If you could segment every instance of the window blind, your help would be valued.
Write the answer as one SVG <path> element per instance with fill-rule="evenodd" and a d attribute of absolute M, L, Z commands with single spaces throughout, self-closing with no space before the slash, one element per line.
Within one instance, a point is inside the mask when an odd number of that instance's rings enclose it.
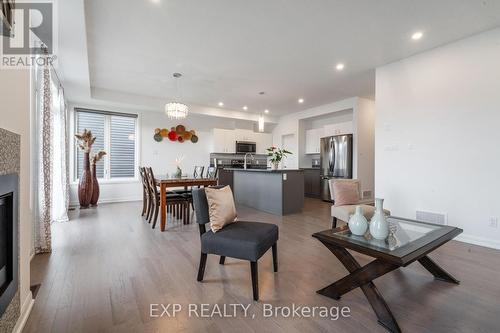
<path fill-rule="evenodd" d="M 76 132 L 81 133 L 85 129 L 91 130 L 96 139 L 96 141 L 92 147 L 92 155 L 104 149 L 107 153 L 101 161 L 97 163 L 96 172 L 98 178 L 111 179 L 135 178 L 136 162 L 135 141 L 137 136 L 136 131 L 136 127 L 137 115 L 112 112 L 83 109 L 75 108 Z M 77 151 L 76 158 L 76 179 L 81 175 L 83 167 L 83 152 L 76 146 Z"/>
<path fill-rule="evenodd" d="M 110 158 L 110 166 L 111 178 L 130 178 L 134 177 L 135 171 L 135 119 L 133 118 L 120 116 L 111 116 L 110 123 L 110 141 L 111 145 Z"/>
<path fill-rule="evenodd" d="M 92 146 L 92 150 L 91 154 L 97 153 L 98 151 L 105 150 L 105 116 L 101 114 L 94 113 L 80 112 L 76 112 L 76 119 L 77 123 L 76 132 L 81 133 L 86 129 L 91 131 L 96 138 L 94 145 Z M 76 179 L 82 174 L 83 166 L 83 151 L 78 147 L 78 143 L 76 143 L 77 154 L 77 170 Z M 104 163 L 102 160 L 96 164 L 96 173 L 98 178 L 104 178 Z"/>

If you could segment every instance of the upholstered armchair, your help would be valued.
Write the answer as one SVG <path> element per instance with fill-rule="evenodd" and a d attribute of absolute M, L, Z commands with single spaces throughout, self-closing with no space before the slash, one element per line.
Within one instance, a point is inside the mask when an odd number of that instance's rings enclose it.
<path fill-rule="evenodd" d="M 363 210 L 363 214 L 368 221 L 371 219 L 375 212 L 375 208 L 373 205 L 373 199 L 363 200 L 361 198 L 361 189 L 359 180 L 353 179 L 330 179 L 329 183 L 331 198 L 335 204 L 331 206 L 332 225 L 332 229 L 337 227 L 338 220 L 348 223 L 350 217 L 355 211 L 355 207 L 359 205 Z M 344 204 L 338 205 L 336 201 L 336 196 L 337 198 L 344 193 L 336 193 L 345 184 L 352 184 L 356 191 L 355 200 L 353 195 L 350 204 Z M 390 211 L 385 209 L 384 210 L 385 215 L 390 215 Z"/>

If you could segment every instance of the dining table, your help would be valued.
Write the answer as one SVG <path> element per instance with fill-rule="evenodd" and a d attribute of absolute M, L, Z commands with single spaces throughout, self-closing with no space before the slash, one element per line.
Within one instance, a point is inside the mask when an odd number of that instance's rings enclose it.
<path fill-rule="evenodd" d="M 162 232 L 166 230 L 167 208 L 167 188 L 183 188 L 205 186 L 212 186 L 217 185 L 217 178 L 207 178 L 190 176 L 180 177 L 176 177 L 165 175 L 155 176 L 155 181 L 160 190 L 160 229 Z"/>

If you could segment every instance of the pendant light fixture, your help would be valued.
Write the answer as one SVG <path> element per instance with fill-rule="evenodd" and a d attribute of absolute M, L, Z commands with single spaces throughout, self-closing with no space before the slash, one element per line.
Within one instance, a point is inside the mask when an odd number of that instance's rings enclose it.
<path fill-rule="evenodd" d="M 264 118 L 262 114 L 261 114 L 258 119 L 258 128 L 259 132 L 264 132 L 265 128 L 264 127 Z"/>
<path fill-rule="evenodd" d="M 167 116 L 171 119 L 184 119 L 187 117 L 188 113 L 189 110 L 187 105 L 179 102 L 178 101 L 179 96 L 178 91 L 178 81 L 182 74 L 178 73 L 173 73 L 173 76 L 175 80 L 175 100 L 166 104 L 165 105 L 165 112 Z"/>
<path fill-rule="evenodd" d="M 258 131 L 260 132 L 264 132 L 265 128 L 265 124 L 264 117 L 262 113 L 263 112 L 261 112 L 258 119 Z M 264 96 L 265 94 L 265 92 L 263 91 L 258 93 L 260 94 L 258 95 Z"/>

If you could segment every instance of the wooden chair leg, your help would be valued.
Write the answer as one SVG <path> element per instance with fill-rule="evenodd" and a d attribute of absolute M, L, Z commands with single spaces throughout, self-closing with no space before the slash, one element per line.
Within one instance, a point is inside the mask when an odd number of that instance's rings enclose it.
<path fill-rule="evenodd" d="M 153 221 L 152 229 L 154 229 L 156 225 L 158 216 L 159 208 L 160 208 L 159 205 L 155 205 L 155 209 Z"/>
<path fill-rule="evenodd" d="M 146 220 L 150 221 L 149 220 L 151 213 L 151 200 L 152 199 L 148 198 L 147 206 L 146 219 Z"/>
<path fill-rule="evenodd" d="M 148 223 L 151 223 L 154 213 L 154 212 L 156 208 L 156 201 L 151 200 L 150 205 L 150 213 L 148 219 Z"/>
<path fill-rule="evenodd" d="M 225 263 L 225 261 L 226 257 L 224 256 L 220 256 L 220 259 L 219 263 L 220 265 L 224 265 Z"/>
<path fill-rule="evenodd" d="M 277 247 L 277 243 L 276 243 L 272 246 L 273 262 L 273 266 L 274 272 L 278 272 L 278 258 Z"/>
<path fill-rule="evenodd" d="M 206 263 L 207 258 L 207 254 L 203 253 L 201 253 L 201 254 L 198 273 L 197 280 L 197 281 L 201 281 L 203 280 Z"/>
<path fill-rule="evenodd" d="M 332 219 L 332 229 L 336 228 L 337 226 L 337 219 L 338 218 L 334 217 Z"/>
<path fill-rule="evenodd" d="M 147 200 L 145 191 L 143 189 L 143 208 L 141 214 L 141 216 L 144 216 L 146 212 L 146 210 Z"/>
<path fill-rule="evenodd" d="M 189 224 L 189 204 L 190 203 L 186 202 L 183 204 L 184 208 L 184 224 Z"/>
<path fill-rule="evenodd" d="M 254 261 L 250 262 L 251 266 L 251 277 L 252 281 L 253 297 L 254 300 L 257 301 L 259 300 L 258 280 L 258 266 L 257 262 L 252 262 Z"/>

